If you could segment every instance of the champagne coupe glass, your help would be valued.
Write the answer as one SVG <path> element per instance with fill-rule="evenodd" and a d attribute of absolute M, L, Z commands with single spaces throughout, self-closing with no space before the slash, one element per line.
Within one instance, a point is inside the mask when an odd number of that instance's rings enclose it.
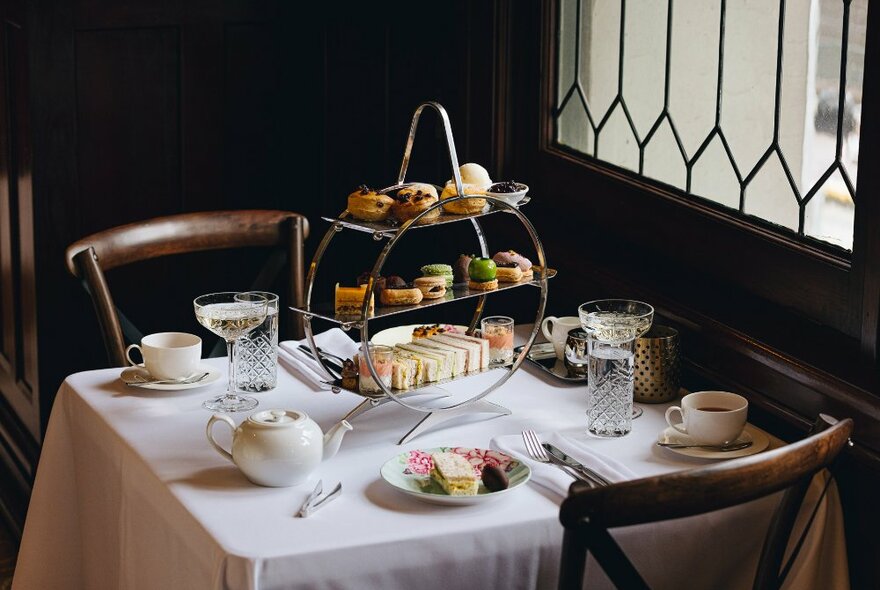
<path fill-rule="evenodd" d="M 220 412 L 234 412 L 250 410 L 258 405 L 258 401 L 252 397 L 239 395 L 236 391 L 234 368 L 234 350 L 236 339 L 249 332 L 258 326 L 265 320 L 268 309 L 267 297 L 256 293 L 224 292 L 199 296 L 193 302 L 197 321 L 204 327 L 225 340 L 227 344 L 228 370 L 228 385 L 226 393 L 203 403 L 204 408 Z"/>

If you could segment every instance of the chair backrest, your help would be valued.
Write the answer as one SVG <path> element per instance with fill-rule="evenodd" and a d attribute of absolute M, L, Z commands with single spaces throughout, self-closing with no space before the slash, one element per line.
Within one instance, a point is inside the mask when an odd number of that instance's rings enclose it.
<path fill-rule="evenodd" d="M 124 352 L 126 346 L 120 319 L 104 275 L 104 271 L 132 263 L 175 254 L 244 247 L 276 247 L 285 254 L 289 264 L 288 301 L 302 306 L 305 275 L 304 262 L 304 241 L 308 237 L 309 225 L 306 217 L 294 212 L 270 210 L 242 210 L 189 213 L 156 218 L 108 229 L 83 238 L 70 245 L 66 251 L 66 265 L 71 273 L 85 282 L 94 303 L 109 360 L 114 367 L 127 365 Z M 290 332 L 297 337 L 302 337 L 301 322 L 287 314 L 282 315 Z"/>
<path fill-rule="evenodd" d="M 778 588 L 781 584 L 780 567 L 796 516 L 813 475 L 832 463 L 847 442 L 852 430 L 852 420 L 838 420 L 821 414 L 810 436 L 802 440 L 771 451 L 703 467 L 596 488 L 574 484 L 560 511 L 560 520 L 565 528 L 559 586 L 565 589 L 582 589 L 587 552 L 591 551 L 608 576 L 618 588 L 647 589 L 647 585 L 608 532 L 612 528 L 692 516 L 744 503 L 787 489 L 777 508 L 766 536 L 754 583 L 755 589 Z"/>

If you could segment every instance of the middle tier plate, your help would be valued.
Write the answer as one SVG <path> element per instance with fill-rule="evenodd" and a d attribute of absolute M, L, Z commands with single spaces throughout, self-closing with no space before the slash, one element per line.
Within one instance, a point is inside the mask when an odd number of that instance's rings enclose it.
<path fill-rule="evenodd" d="M 448 290 L 445 297 L 439 299 L 423 300 L 420 304 L 403 306 L 376 306 L 374 312 L 368 319 L 373 319 L 430 307 L 462 299 L 476 297 L 527 285 L 541 288 L 541 278 L 535 278 L 514 283 L 499 283 L 498 288 L 490 291 L 473 290 L 462 284 L 457 284 Z M 362 320 L 361 314 L 334 314 L 334 303 L 322 303 L 302 308 L 291 306 L 291 310 L 341 324 L 358 325 Z M 555 269 L 547 268 L 547 279 L 553 278 L 557 273 Z"/>

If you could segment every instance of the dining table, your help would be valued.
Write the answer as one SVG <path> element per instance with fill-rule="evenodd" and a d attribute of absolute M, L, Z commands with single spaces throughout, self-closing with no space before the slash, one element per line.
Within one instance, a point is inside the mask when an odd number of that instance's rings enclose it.
<path fill-rule="evenodd" d="M 463 414 L 400 445 L 398 440 L 418 418 L 418 413 L 390 401 L 356 417 L 336 456 L 325 458 L 304 484 L 275 488 L 253 485 L 236 466 L 214 450 L 205 435 L 210 415 L 201 402 L 225 389 L 224 377 L 202 387 L 176 391 L 160 391 L 128 386 L 120 380 L 120 367 L 70 374 L 57 393 L 47 426 L 12 586 L 14 590 L 86 589 L 339 589 L 556 588 L 563 533 L 558 514 L 568 481 L 560 489 L 538 473 L 551 467 L 534 462 L 524 453 L 515 457 L 533 468 L 531 482 L 471 505 L 436 505 L 394 488 L 379 475 L 382 465 L 402 452 L 439 447 L 503 448 L 514 454 L 523 429 L 583 450 L 583 463 L 606 458 L 632 478 L 653 476 L 715 463 L 656 446 L 668 404 L 638 404 L 644 411 L 626 437 L 598 438 L 586 433 L 586 384 L 563 382 L 526 362 L 489 399 L 511 410 L 509 416 Z M 700 516 L 615 529 L 613 536 L 653 589 L 750 589 L 764 535 L 781 494 L 776 495 Z M 812 482 L 793 536 L 797 536 L 817 500 L 821 503 L 785 588 L 849 588 L 841 504 L 833 482 L 822 497 L 823 473 Z M 363 399 L 353 393 L 318 390 L 281 363 L 276 389 L 257 394 L 260 410 L 275 408 L 303 411 L 326 431 Z M 295 515 L 319 479 L 325 491 L 342 482 L 342 495 L 305 519 Z M 589 559 L 585 578 L 589 588 L 613 588 L 597 563 Z M 496 380 L 491 371 L 461 381 L 476 390 Z M 221 445 L 230 448 L 230 430 L 215 429 Z M 203 361 L 224 372 L 225 358 Z M 249 413 L 230 414 L 239 424 Z M 516 335 L 521 341 L 528 326 L 520 326 Z M 771 435 L 771 447 L 785 444 Z"/>

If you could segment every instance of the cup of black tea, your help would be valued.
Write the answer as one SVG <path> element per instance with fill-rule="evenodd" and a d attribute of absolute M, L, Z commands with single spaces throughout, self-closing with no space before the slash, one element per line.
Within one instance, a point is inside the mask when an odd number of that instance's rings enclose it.
<path fill-rule="evenodd" d="M 716 391 L 703 391 L 689 394 L 683 397 L 680 406 L 673 406 L 667 409 L 665 416 L 667 423 L 676 430 L 687 435 L 699 443 L 713 445 L 725 445 L 733 442 L 740 436 L 747 422 L 748 402 L 745 398 L 735 393 Z M 681 422 L 673 422 L 674 413 L 680 413 Z"/>

